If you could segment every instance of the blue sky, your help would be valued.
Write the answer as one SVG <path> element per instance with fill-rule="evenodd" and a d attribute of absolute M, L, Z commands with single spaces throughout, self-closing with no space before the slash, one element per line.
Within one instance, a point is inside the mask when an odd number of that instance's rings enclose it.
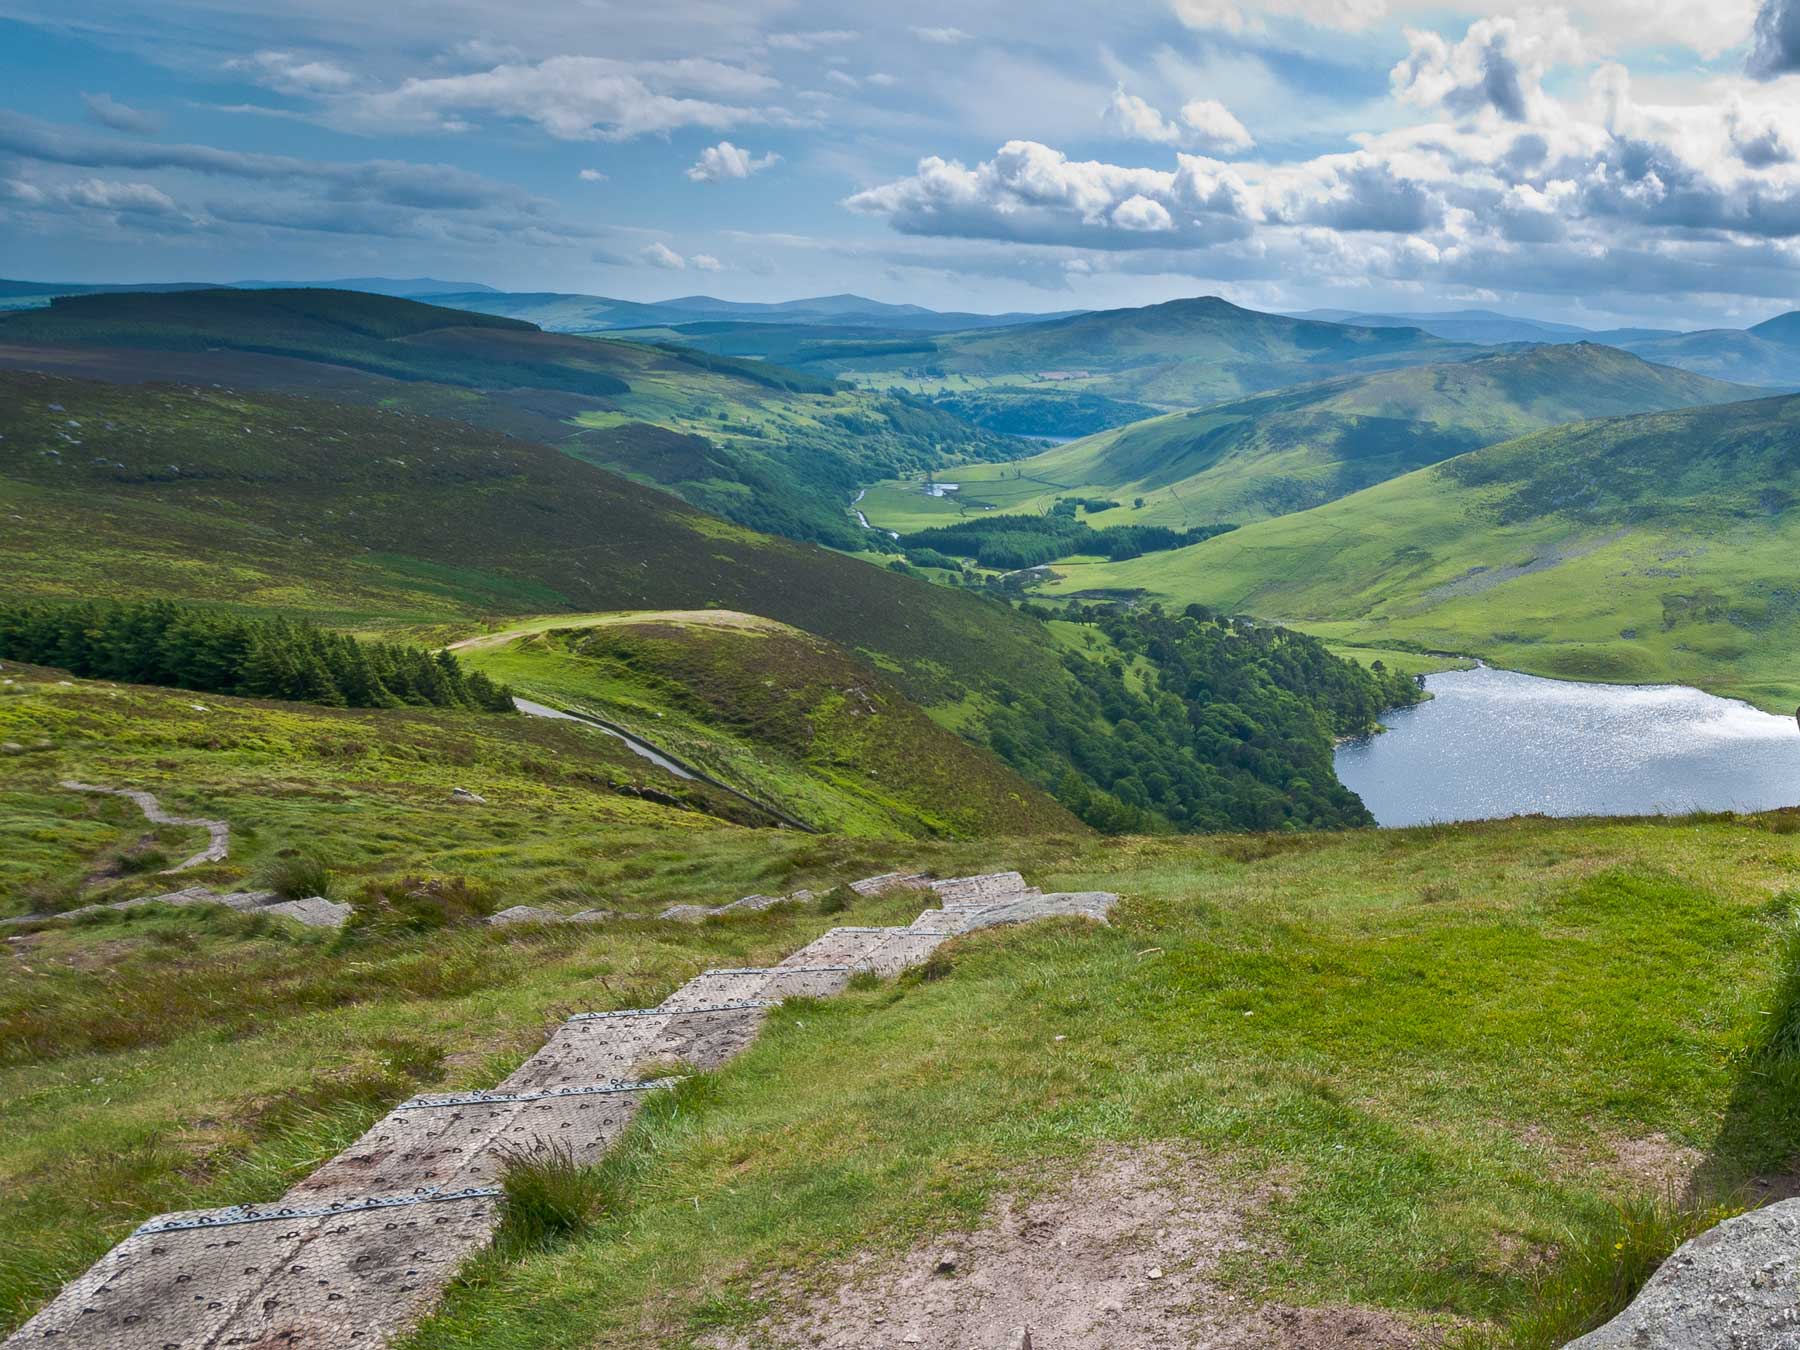
<path fill-rule="evenodd" d="M 762 0 L 524 6 L 493 0 L 378 6 L 342 0 L 0 0 L 0 276 L 86 281 L 422 275 L 649 299 L 701 292 L 748 300 L 848 291 L 945 308 L 1065 310 L 1215 293 L 1258 308 L 1438 309 L 1478 305 L 1585 323 L 1746 324 L 1800 304 L 1800 0 L 1577 0 L 1547 8 L 1367 0 L 1121 0 L 1111 5 L 919 0 L 899 8 Z"/>

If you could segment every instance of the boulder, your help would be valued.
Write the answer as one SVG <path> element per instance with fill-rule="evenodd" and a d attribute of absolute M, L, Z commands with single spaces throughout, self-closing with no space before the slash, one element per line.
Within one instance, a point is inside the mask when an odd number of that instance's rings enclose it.
<path fill-rule="evenodd" d="M 1791 1199 L 1730 1219 L 1684 1244 L 1665 1262 L 1624 1312 L 1602 1327 L 1570 1343 L 1564 1350 L 1800 1350 L 1800 1199 Z"/>
<path fill-rule="evenodd" d="M 661 919 L 696 923 L 715 912 L 709 907 L 691 904 L 679 904 L 669 907 L 656 916 Z"/>
<path fill-rule="evenodd" d="M 455 803 L 472 804 L 486 804 L 486 800 L 483 796 L 461 787 L 455 787 L 450 794 L 450 800 Z"/>

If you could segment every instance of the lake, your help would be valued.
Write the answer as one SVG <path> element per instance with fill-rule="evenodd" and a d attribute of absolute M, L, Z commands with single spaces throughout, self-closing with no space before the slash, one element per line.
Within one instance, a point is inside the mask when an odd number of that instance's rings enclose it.
<path fill-rule="evenodd" d="M 1541 813 L 1554 816 L 1680 813 L 1697 810 L 1760 810 L 1800 804 L 1800 729 L 1793 720 L 1683 686 L 1619 686 L 1557 681 L 1483 667 L 1426 677 L 1431 701 L 1386 715 L 1388 732 L 1344 744 L 1335 755 L 1340 780 L 1361 796 L 1382 827 Z"/>

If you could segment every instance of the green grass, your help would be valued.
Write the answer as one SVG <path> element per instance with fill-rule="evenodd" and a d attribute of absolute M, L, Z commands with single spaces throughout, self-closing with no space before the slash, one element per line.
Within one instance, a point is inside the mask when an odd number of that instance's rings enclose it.
<path fill-rule="evenodd" d="M 51 745 L 11 760 L 0 817 L 29 848 L 7 860 L 9 884 L 63 884 L 143 827 L 109 803 L 55 791 L 57 777 L 143 783 L 174 807 L 231 819 L 238 853 L 193 879 L 229 884 L 287 847 L 317 847 L 351 899 L 465 885 L 475 900 L 441 907 L 443 924 L 369 923 L 340 938 L 251 915 L 151 909 L 17 934 L 0 988 L 7 1059 L 0 1067 L 0 1216 L 11 1236 L 0 1288 L 14 1321 L 135 1223 L 165 1209 L 272 1197 L 404 1095 L 496 1083 L 567 1010 L 652 1004 L 701 966 L 768 962 L 832 925 L 906 921 L 919 902 L 906 895 L 683 926 L 636 918 L 597 928 L 492 930 L 465 920 L 502 902 L 652 912 L 670 903 L 817 888 L 906 864 L 952 874 L 1013 864 L 1047 887 L 1117 889 L 1127 898 L 1110 930 L 1059 924 L 976 936 L 951 948 L 927 978 L 861 983 L 838 1000 L 783 1007 L 747 1057 L 656 1102 L 599 1176 L 606 1204 L 580 1233 L 482 1260 L 420 1346 L 679 1345 L 728 1306 L 755 1311 L 770 1273 L 815 1279 L 853 1251 L 887 1252 L 977 1218 L 999 1190 L 1055 1180 L 1104 1140 L 1187 1140 L 1240 1185 L 1282 1177 L 1282 1197 L 1250 1223 L 1275 1260 L 1227 1265 L 1234 1289 L 1292 1301 L 1353 1301 L 1498 1327 L 1527 1315 L 1546 1253 L 1601 1228 L 1636 1189 L 1613 1150 L 1657 1135 L 1702 1151 L 1719 1186 L 1785 1166 L 1800 1111 L 1789 1075 L 1743 1072 L 1781 978 L 1790 902 L 1769 902 L 1800 876 L 1800 840 L 1777 815 L 1749 821 L 1521 822 L 1334 836 L 1140 840 L 880 841 L 746 829 L 630 796 L 630 755 L 578 727 L 456 713 L 354 713 L 210 699 L 203 715 L 177 692 L 109 688 L 12 668 L 0 738 Z M 491 805 L 471 812 L 445 802 L 458 781 L 483 790 Z M 78 887 L 69 898 L 132 892 L 118 879 Z"/>
<path fill-rule="evenodd" d="M 1022 461 L 944 469 L 939 476 L 962 485 L 958 496 L 1011 511 L 1047 511 L 1059 496 L 1117 499 L 1120 507 L 1087 518 L 1098 528 L 1121 524 L 1151 524 L 1185 528 L 1220 522 L 1243 523 L 1303 510 L 1479 447 L 1576 420 L 1723 402 L 1761 392 L 1641 361 L 1611 348 L 1574 344 L 1345 377 L 1131 424 L 1042 452 Z M 864 503 L 871 523 L 903 532 L 949 522 L 916 518 L 934 509 L 956 514 L 959 502 L 909 497 L 900 483 Z"/>
<path fill-rule="evenodd" d="M 1735 1064 L 1775 970 L 1766 886 L 1800 864 L 1792 844 L 1751 824 L 1525 822 L 1298 841 L 1261 853 L 1239 841 L 1136 842 L 1015 857 L 1054 885 L 1119 885 L 1129 898 L 1110 931 L 1058 925 L 970 938 L 953 949 L 944 979 L 908 980 L 778 1012 L 748 1056 L 649 1110 L 609 1169 L 612 1203 L 594 1229 L 553 1255 L 482 1271 L 411 1344 L 421 1347 L 689 1345 L 726 1303 L 766 1311 L 776 1272 L 823 1294 L 833 1265 L 859 1251 L 892 1258 L 916 1241 L 978 1220 L 998 1192 L 1054 1182 L 1102 1141 L 1181 1140 L 1201 1151 L 1233 1186 L 1280 1177 L 1281 1197 L 1250 1217 L 1253 1245 L 1275 1254 L 1227 1262 L 1229 1283 L 1260 1298 L 1383 1306 L 1416 1319 L 1464 1321 L 1500 1344 L 1545 1309 L 1544 1267 L 1578 1237 L 1617 1241 L 1617 1217 L 1648 1204 L 1614 1150 L 1659 1136 L 1707 1154 L 1703 1176 L 1721 1187 L 1786 1164 L 1796 1103 L 1746 1097 Z M 1633 1220 L 1639 1273 L 1676 1227 Z"/>
<path fill-rule="evenodd" d="M 833 378 L 691 349 L 548 333 L 514 320 L 383 296 L 317 290 L 215 291 L 156 294 L 105 294 L 59 299 L 48 309 L 0 315 L 0 342 L 49 346 L 36 360 L 42 367 L 111 378 L 167 379 L 314 394 L 391 411 L 453 418 L 545 443 L 751 527 L 850 549 L 862 538 L 844 507 L 860 483 L 964 456 L 989 459 L 1012 452 L 1016 444 L 912 399 L 840 386 Z M 7 364 L 31 364 L 29 351 Z"/>
<path fill-rule="evenodd" d="M 460 649 L 465 664 L 508 682 L 520 693 L 619 724 L 682 761 L 818 829 L 862 835 L 965 837 L 1079 830 L 1078 823 L 1046 795 L 927 717 L 883 677 L 852 660 L 843 650 L 785 625 L 724 611 L 610 616 L 586 627 L 570 623 L 548 632 L 540 621 L 504 643 L 486 637 Z"/>
<path fill-rule="evenodd" d="M 971 689 L 1062 679 L 1037 626 L 990 602 L 901 577 L 821 549 L 760 535 L 551 450 L 459 424 L 283 396 L 196 389 L 126 388 L 26 374 L 0 374 L 0 510 L 22 518 L 0 536 L 0 587 L 11 598 L 170 598 L 302 615 L 365 631 L 456 621 L 464 632 L 545 613 L 728 607 L 768 615 L 873 657 L 898 673 L 909 695 L 927 704 L 958 701 Z M 99 427 L 109 455 L 96 458 L 81 438 Z"/>
<path fill-rule="evenodd" d="M 1682 682 L 1788 713 L 1800 699 L 1800 601 L 1792 587 L 1790 561 L 1800 540 L 1791 502 L 1800 499 L 1800 464 L 1791 451 L 1800 402 L 1789 398 L 1585 423 L 1488 448 L 1296 515 L 1258 523 L 1193 547 L 1116 564 L 1059 564 L 1052 592 L 1125 587 L 1177 604 L 1196 601 L 1276 619 L 1336 642 L 1471 654 L 1539 675 L 1624 682 Z"/>

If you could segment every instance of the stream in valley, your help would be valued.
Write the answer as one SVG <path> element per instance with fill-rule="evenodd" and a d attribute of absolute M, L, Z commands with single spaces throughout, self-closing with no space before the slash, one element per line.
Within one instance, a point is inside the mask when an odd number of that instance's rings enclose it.
<path fill-rule="evenodd" d="M 1430 701 L 1385 715 L 1388 732 L 1346 743 L 1335 755 L 1339 778 L 1361 796 L 1381 826 L 1391 827 L 1538 813 L 1555 816 L 1669 814 L 1701 810 L 1761 810 L 1800 804 L 1800 729 L 1794 720 L 1683 686 L 1621 686 L 1551 680 L 1485 667 L 1427 676 Z"/>

